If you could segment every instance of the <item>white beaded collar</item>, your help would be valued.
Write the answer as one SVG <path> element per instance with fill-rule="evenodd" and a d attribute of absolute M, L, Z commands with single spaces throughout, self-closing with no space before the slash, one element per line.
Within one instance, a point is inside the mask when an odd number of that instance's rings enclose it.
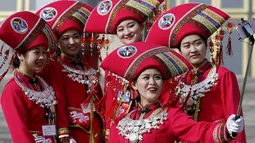
<path fill-rule="evenodd" d="M 36 77 L 39 81 L 43 85 L 44 89 L 43 91 L 36 91 L 29 88 L 23 85 L 17 78 L 14 71 L 13 75 L 14 79 L 17 84 L 24 92 L 29 99 L 30 100 L 36 102 L 36 104 L 41 105 L 39 106 L 45 108 L 45 107 L 49 108 L 57 104 L 56 97 L 55 98 L 55 93 L 52 87 L 47 84 L 41 77 L 37 76 Z"/>
<path fill-rule="evenodd" d="M 161 110 L 163 109 L 159 108 L 161 112 L 146 119 L 142 119 L 136 120 L 131 119 L 130 116 L 135 110 L 127 114 L 126 117 L 120 120 L 116 128 L 119 130 L 119 134 L 124 137 L 128 139 L 129 139 L 130 143 L 136 143 L 142 140 L 143 136 L 142 138 L 143 133 L 147 133 L 151 132 L 151 129 L 159 129 L 159 126 L 157 125 L 164 124 L 164 121 L 167 120 L 167 114 L 168 116 L 167 109 Z M 153 111 L 156 112 L 157 110 Z"/>

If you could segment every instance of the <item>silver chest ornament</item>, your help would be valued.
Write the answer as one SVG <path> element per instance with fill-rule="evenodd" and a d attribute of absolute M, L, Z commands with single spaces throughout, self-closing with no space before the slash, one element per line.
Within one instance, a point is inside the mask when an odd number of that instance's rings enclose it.
<path fill-rule="evenodd" d="M 79 83 L 82 84 L 87 85 L 91 84 L 92 81 L 93 84 L 97 84 L 96 83 L 98 79 L 92 80 L 91 80 L 85 77 L 88 76 L 92 76 L 96 74 L 97 72 L 96 70 L 91 68 L 86 71 L 82 70 L 77 70 L 68 66 L 61 62 L 59 63 L 61 63 L 63 67 L 62 71 L 68 74 L 67 75 L 67 76 L 74 81 Z"/>
<path fill-rule="evenodd" d="M 187 105 L 190 106 L 197 104 L 197 102 L 200 98 L 204 96 L 204 93 L 209 92 L 211 87 L 213 87 L 217 85 L 218 75 L 216 71 L 217 70 L 216 66 L 213 66 L 213 67 L 209 73 L 207 78 L 201 82 L 192 85 L 188 85 L 181 81 L 177 86 L 176 89 L 175 94 L 176 96 L 180 96 L 180 102 L 182 107 L 183 105 L 183 104 L 186 100 L 187 97 L 190 93 L 190 96 L 187 102 Z"/>
<path fill-rule="evenodd" d="M 57 104 L 57 99 L 56 101 L 55 93 L 52 87 L 47 84 L 43 79 L 38 76 L 35 77 L 43 84 L 44 90 L 42 91 L 36 91 L 29 88 L 25 86 L 18 81 L 18 79 L 14 78 L 15 81 L 18 85 L 24 92 L 29 99 L 30 100 L 36 102 L 39 106 L 44 108 L 45 107 L 49 108 Z"/>
<path fill-rule="evenodd" d="M 136 143 L 140 141 L 142 141 L 144 132 L 145 133 L 150 133 L 151 131 L 151 129 L 159 129 L 159 125 L 162 124 L 164 124 L 164 121 L 168 119 L 167 118 L 168 114 L 166 109 L 154 116 L 152 116 L 146 119 L 134 120 L 130 118 L 130 115 L 135 111 L 130 112 L 126 117 L 120 120 L 116 128 L 119 130 L 119 135 L 120 135 L 126 138 L 131 142 L 129 143 Z"/>

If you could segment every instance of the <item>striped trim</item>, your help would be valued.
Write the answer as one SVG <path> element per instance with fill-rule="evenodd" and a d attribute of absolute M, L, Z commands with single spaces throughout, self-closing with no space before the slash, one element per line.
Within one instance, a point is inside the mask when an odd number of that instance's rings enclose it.
<path fill-rule="evenodd" d="M 86 21 L 87 20 L 90 13 L 86 8 L 84 8 L 82 3 L 78 1 L 77 1 L 65 11 L 61 14 L 52 26 L 52 30 L 53 29 L 55 33 L 59 33 L 58 32 L 61 27 L 65 22 L 68 19 L 75 21 L 81 28 L 82 29 L 83 29 Z"/>
<path fill-rule="evenodd" d="M 226 21 L 225 20 L 221 15 L 219 15 L 213 11 L 209 9 L 205 9 L 205 10 L 201 12 L 204 13 L 210 17 L 211 18 L 215 20 L 216 21 L 218 21 L 216 22 L 222 24 Z"/>
<path fill-rule="evenodd" d="M 114 31 L 113 23 L 117 15 L 122 8 L 126 6 L 124 5 L 129 1 L 127 0 L 119 0 L 121 1 L 117 1 L 119 2 L 113 7 L 109 17 L 105 28 L 106 28 L 105 31 L 105 33 L 109 34 L 110 33 L 114 33 L 113 29 Z"/>
<path fill-rule="evenodd" d="M 62 128 L 58 129 L 58 135 L 69 134 L 69 132 L 68 128 Z"/>
<path fill-rule="evenodd" d="M 200 15 L 198 15 L 194 17 L 193 20 L 195 20 L 201 23 L 206 27 L 207 27 L 208 30 L 212 33 L 216 31 L 217 29 L 217 27 L 207 19 L 204 17 Z"/>
<path fill-rule="evenodd" d="M 226 133 L 226 129 L 225 124 L 221 123 L 221 124 L 216 125 L 215 129 L 213 131 L 213 138 L 215 143 L 227 143 L 231 140 L 228 140 Z"/>
<path fill-rule="evenodd" d="M 154 9 L 155 9 L 155 7 L 151 5 L 150 4 L 143 1 L 135 0 L 131 0 L 126 4 L 129 6 L 133 8 L 135 8 L 139 10 L 143 13 L 148 16 L 152 14 Z"/>
<path fill-rule="evenodd" d="M 219 127 L 220 129 L 221 124 L 220 124 L 218 125 L 217 125 L 213 131 L 213 138 L 215 143 L 220 143 L 220 141 L 218 137 Z"/>
<path fill-rule="evenodd" d="M 176 22 L 171 30 L 169 36 L 170 34 L 168 41 L 169 41 L 168 43 L 168 47 L 172 47 L 169 45 L 173 44 L 171 45 L 175 45 L 177 44 L 176 41 L 177 36 L 182 27 L 187 23 L 191 22 L 191 19 L 199 13 L 209 7 L 208 5 L 204 4 L 201 4 L 197 5 L 197 6 L 193 8 L 184 15 Z"/>
<path fill-rule="evenodd" d="M 157 0 L 143 0 L 143 2 L 148 4 L 149 5 L 153 6 L 154 8 L 158 7 L 161 3 Z M 139 0 L 135 0 L 139 2 L 141 1 Z"/>
<path fill-rule="evenodd" d="M 155 55 L 160 53 L 169 51 L 169 48 L 167 47 L 162 46 L 160 47 L 159 47 L 148 50 L 141 54 L 133 60 L 133 61 L 129 66 L 126 71 L 124 75 L 124 78 L 128 80 L 132 80 L 134 77 L 135 72 L 136 74 L 137 69 L 142 62 L 148 58 L 153 57 Z"/>
<path fill-rule="evenodd" d="M 202 11 L 192 19 L 195 20 L 201 23 L 207 27 L 208 29 L 209 31 L 210 29 L 211 34 L 215 32 L 225 21 L 221 16 L 209 9 L 206 9 Z"/>
<path fill-rule="evenodd" d="M 157 54 L 156 57 L 157 57 L 161 60 L 166 64 L 166 68 L 170 71 L 172 72 L 168 74 L 175 75 L 176 75 L 180 69 L 178 66 L 175 65 L 178 64 L 174 61 L 176 60 L 174 60 L 167 55 L 165 54 L 167 53 L 159 53 L 161 54 Z"/>
<path fill-rule="evenodd" d="M 216 26 L 214 27 L 220 27 L 221 25 L 221 23 L 217 20 L 216 20 L 206 13 L 205 14 L 203 10 L 202 12 L 197 15 L 200 16 L 207 20 L 209 22 L 213 24 L 214 25 Z"/>
<path fill-rule="evenodd" d="M 54 49 L 56 45 L 57 39 L 54 34 L 52 30 L 49 25 L 46 24 L 42 31 L 44 32 L 45 37 L 48 41 L 48 50 Z"/>
<path fill-rule="evenodd" d="M 156 57 L 160 58 L 166 65 L 168 69 L 171 73 L 167 73 L 170 74 L 171 77 L 184 73 L 188 68 L 182 61 L 182 60 L 177 57 L 177 56 L 170 52 L 166 52 L 158 54 L 157 53 Z"/>
<path fill-rule="evenodd" d="M 79 10 L 72 15 L 72 16 L 80 20 L 81 22 L 82 24 L 83 22 L 83 26 L 85 24 L 87 20 L 90 13 L 86 8 L 82 7 L 79 9 L 77 9 Z"/>
<path fill-rule="evenodd" d="M 76 5 L 77 5 L 78 2 L 77 2 L 75 3 L 67 9 L 65 10 L 67 11 L 65 11 L 57 18 L 52 26 L 52 30 L 53 28 L 54 32 L 57 32 L 67 18 L 72 14 L 74 14 L 69 12 L 69 10 L 70 12 L 72 8 Z M 78 9 L 77 7 L 76 11 Z"/>

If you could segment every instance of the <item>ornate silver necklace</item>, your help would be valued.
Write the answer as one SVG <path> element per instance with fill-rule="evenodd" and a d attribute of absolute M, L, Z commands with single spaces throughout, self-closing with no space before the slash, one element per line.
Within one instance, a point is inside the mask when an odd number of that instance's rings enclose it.
<path fill-rule="evenodd" d="M 216 66 L 213 66 L 213 67 L 209 73 L 206 79 L 201 82 L 198 83 L 193 85 L 188 85 L 186 84 L 182 81 L 180 81 L 176 88 L 175 96 L 180 96 L 180 102 L 182 107 L 183 105 L 183 104 L 186 100 L 187 97 L 190 93 L 190 96 L 187 102 L 187 105 L 190 106 L 197 104 L 198 100 L 205 95 L 204 94 L 204 93 L 209 92 L 211 87 L 213 87 L 217 85 L 218 75 L 216 71 L 217 70 Z M 185 76 L 184 74 L 183 78 Z"/>
<path fill-rule="evenodd" d="M 35 77 L 43 84 L 44 90 L 42 91 L 36 91 L 29 88 L 25 86 L 21 83 L 20 82 L 17 78 L 14 70 L 13 76 L 15 81 L 18 85 L 23 91 L 29 99 L 37 104 L 41 107 L 45 108 L 45 107 L 49 108 L 57 104 L 56 97 L 55 98 L 55 93 L 52 87 L 47 84 L 41 77 L 37 76 Z"/>
<path fill-rule="evenodd" d="M 168 112 L 167 114 L 167 109 L 164 110 L 158 114 L 148 117 L 150 118 L 144 119 L 134 120 L 130 118 L 130 116 L 135 110 L 127 114 L 126 117 L 120 120 L 116 128 L 119 130 L 119 134 L 124 137 L 128 139 L 130 142 L 131 143 L 136 143 L 142 140 L 143 139 L 142 135 L 144 134 L 142 133 L 150 133 L 151 131 L 151 129 L 159 129 L 159 126 L 157 125 L 163 124 L 166 119 L 167 121 Z M 158 109 L 162 110 L 161 108 Z M 157 111 L 156 109 L 154 112 Z"/>
<path fill-rule="evenodd" d="M 91 68 L 86 71 L 82 70 L 78 70 L 70 67 L 70 66 L 65 65 L 60 59 L 59 61 L 63 67 L 62 71 L 67 73 L 67 76 L 74 81 L 85 85 L 89 85 L 91 81 L 85 76 L 88 76 L 95 75 L 97 71 L 96 70 Z"/>

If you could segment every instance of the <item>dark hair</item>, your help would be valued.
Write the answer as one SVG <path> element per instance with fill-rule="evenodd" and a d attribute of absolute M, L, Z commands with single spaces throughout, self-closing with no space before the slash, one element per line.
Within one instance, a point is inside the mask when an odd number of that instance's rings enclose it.
<path fill-rule="evenodd" d="M 13 60 L 12 65 L 14 68 L 18 68 L 20 65 L 20 60 L 17 55 L 18 54 L 16 54 Z M 26 52 L 23 52 L 19 54 L 25 55 Z"/>
<path fill-rule="evenodd" d="M 20 64 L 20 61 L 18 57 L 17 56 L 16 54 L 12 63 L 12 65 L 14 68 L 18 68 Z"/>
<path fill-rule="evenodd" d="M 62 53 L 60 48 L 57 47 L 56 50 L 56 59 L 61 56 L 61 52 Z"/>

